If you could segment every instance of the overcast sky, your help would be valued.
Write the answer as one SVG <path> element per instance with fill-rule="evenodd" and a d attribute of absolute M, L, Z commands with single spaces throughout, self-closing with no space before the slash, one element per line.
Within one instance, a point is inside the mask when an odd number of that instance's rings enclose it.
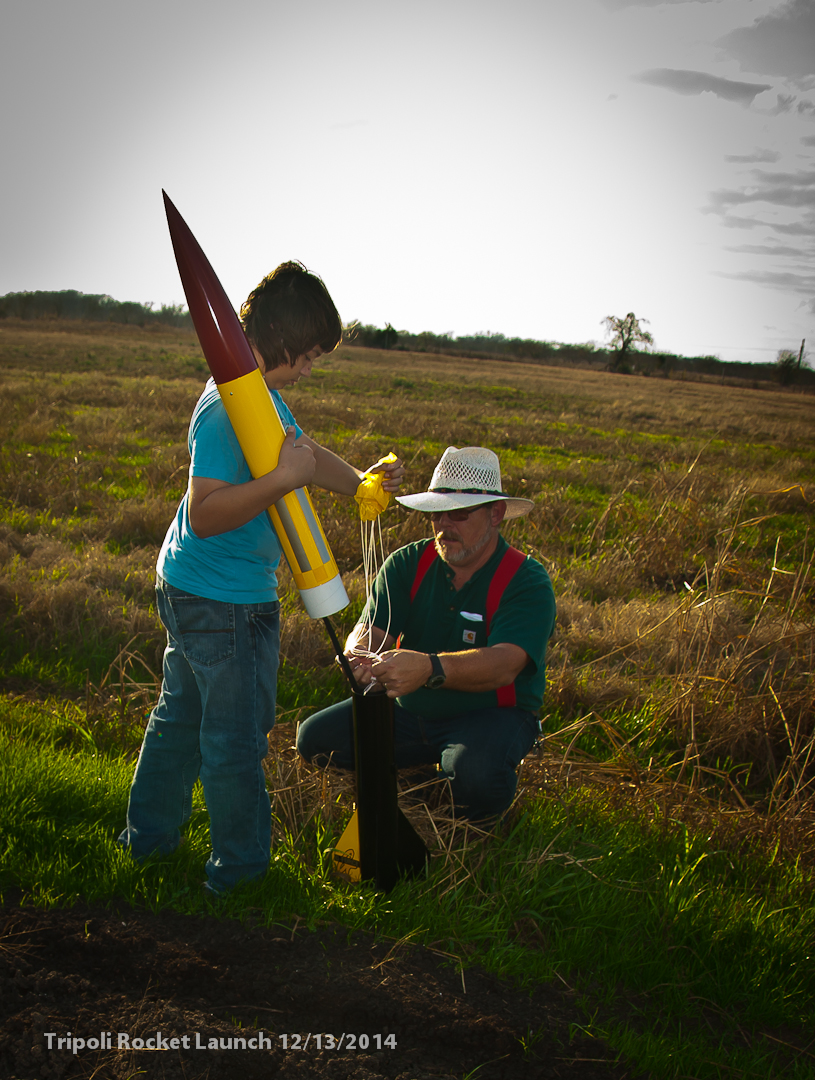
<path fill-rule="evenodd" d="M 646 319 L 659 349 L 763 362 L 804 339 L 815 350 L 815 0 L 137 0 L 4 0 L 0 52 L 0 93 L 3 104 L 0 292 L 67 288 L 156 304 L 184 301 L 164 216 L 160 189 L 165 188 L 199 240 L 236 307 L 276 263 L 296 257 L 323 277 L 344 319 L 459 335 L 481 331 L 567 342 L 604 341 L 603 317 L 633 312 Z"/>

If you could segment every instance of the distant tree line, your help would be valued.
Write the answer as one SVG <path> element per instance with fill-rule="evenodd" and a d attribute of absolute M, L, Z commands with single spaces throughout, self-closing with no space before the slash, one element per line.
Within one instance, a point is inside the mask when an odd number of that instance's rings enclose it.
<path fill-rule="evenodd" d="M 181 305 L 163 305 L 155 310 L 151 302 L 144 304 L 131 301 L 120 302 L 105 294 L 86 294 L 76 290 L 44 291 L 9 292 L 0 298 L 0 318 L 15 317 L 25 320 L 50 319 L 101 321 L 143 326 L 153 324 L 160 324 L 190 328 L 192 324 L 189 312 Z"/>
<path fill-rule="evenodd" d="M 799 353 L 782 349 L 774 363 L 725 362 L 714 356 L 683 357 L 672 353 L 636 350 L 635 343 L 652 344 L 652 336 L 640 328 L 643 321 L 630 312 L 623 320 L 610 316 L 602 321 L 612 338 L 608 349 L 592 343 L 571 344 L 514 337 L 492 332 L 461 336 L 445 333 L 398 331 L 388 322 L 383 329 L 369 324 L 351 323 L 344 336 L 347 343 L 376 349 L 519 361 L 569 367 L 583 367 L 659 377 L 701 376 L 775 382 L 815 387 L 815 372 L 808 366 L 802 346 Z M 121 302 L 105 294 L 86 294 L 76 290 L 38 291 L 10 292 L 0 297 L 0 318 L 85 320 L 143 326 L 160 324 L 193 330 L 190 314 L 183 305 L 163 305 L 156 309 L 151 303 Z"/>
<path fill-rule="evenodd" d="M 580 367 L 657 377 L 685 377 L 729 378 L 762 382 L 772 381 L 787 385 L 794 383 L 815 389 L 815 371 L 805 365 L 797 366 L 798 355 L 782 351 L 775 363 L 726 362 L 713 355 L 687 357 L 660 351 L 640 351 L 633 346 L 635 342 L 652 343 L 651 335 L 634 324 L 645 322 L 629 314 L 619 327 L 608 326 L 613 338 L 607 349 L 593 343 L 571 344 L 520 338 L 507 338 L 503 334 L 488 332 L 465 336 L 425 332 L 414 334 L 404 330 L 396 331 L 389 323 L 384 330 L 371 325 L 355 323 L 349 327 L 345 339 L 348 343 L 370 348 L 538 363 L 545 363 L 551 366 Z"/>
<path fill-rule="evenodd" d="M 451 333 L 437 334 L 427 331 L 415 334 L 405 330 L 396 331 L 389 323 L 383 330 L 371 325 L 355 323 L 350 326 L 346 336 L 347 343 L 373 348 L 465 356 L 469 355 L 499 358 L 542 361 L 557 358 L 561 360 L 574 359 L 596 355 L 595 344 L 577 345 L 562 345 L 552 342 L 518 338 L 509 338 L 499 333 L 488 332 L 456 337 Z"/>

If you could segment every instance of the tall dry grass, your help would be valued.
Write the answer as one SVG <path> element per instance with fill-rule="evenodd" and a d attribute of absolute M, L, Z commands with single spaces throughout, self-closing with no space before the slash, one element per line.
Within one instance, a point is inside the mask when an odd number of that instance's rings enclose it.
<path fill-rule="evenodd" d="M 757 390 L 510 363 L 384 353 L 342 347 L 286 397 L 309 434 L 362 467 L 393 447 L 408 464 L 408 488 L 424 488 L 446 445 L 488 444 L 500 454 L 506 490 L 534 498 L 535 510 L 507 529 L 508 538 L 548 566 L 558 597 L 558 624 L 550 651 L 546 727 L 572 733 L 551 743 L 573 768 L 602 762 L 608 781 L 674 784 L 776 815 L 810 813 L 814 773 L 812 676 L 813 642 L 812 525 L 815 500 L 815 398 L 788 390 Z M 129 693 L 125 676 L 114 693 L 117 651 L 138 652 L 154 674 L 162 641 L 152 608 L 153 567 L 158 546 L 186 483 L 186 428 L 206 373 L 195 339 L 177 330 L 16 324 L 1 326 L 0 610 L 5 628 L 7 686 L 21 687 L 27 676 L 8 659 L 25 653 L 86 660 L 95 687 L 120 699 Z M 315 502 L 352 596 L 352 607 L 336 621 L 346 630 L 363 596 L 358 520 L 351 501 L 314 491 Z M 322 673 L 331 661 L 323 628 L 305 618 L 284 571 L 284 656 L 300 669 Z M 389 550 L 425 534 L 422 518 L 392 508 L 382 520 Z M 132 684 L 149 686 L 151 679 L 133 671 Z"/>

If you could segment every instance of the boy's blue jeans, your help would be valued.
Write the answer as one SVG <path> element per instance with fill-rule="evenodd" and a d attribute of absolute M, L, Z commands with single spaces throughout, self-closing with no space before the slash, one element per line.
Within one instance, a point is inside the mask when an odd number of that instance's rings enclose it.
<path fill-rule="evenodd" d="M 172 853 L 180 842 L 179 828 L 190 818 L 194 783 L 200 776 L 210 819 L 211 855 L 205 869 L 211 885 L 218 891 L 230 890 L 240 880 L 258 877 L 266 871 L 270 855 L 271 812 L 262 763 L 268 749 L 267 734 L 274 724 L 279 646 L 279 602 L 250 605 L 234 604 L 204 599 L 157 580 L 157 611 L 167 631 L 161 694 L 148 722 L 130 793 L 126 827 L 118 840 L 140 859 L 154 852 Z"/>
<path fill-rule="evenodd" d="M 517 767 L 532 747 L 541 731 L 537 715 L 515 707 L 493 707 L 444 718 L 425 718 L 412 713 L 395 703 L 394 710 L 395 763 L 398 770 L 426 764 L 439 764 L 442 775 L 449 781 L 456 814 L 477 821 L 490 821 L 503 814 L 511 805 L 517 786 Z M 311 716 L 298 727 L 297 749 L 306 760 L 322 766 L 329 764 L 345 769 L 355 768 L 352 704 L 348 699 Z"/>

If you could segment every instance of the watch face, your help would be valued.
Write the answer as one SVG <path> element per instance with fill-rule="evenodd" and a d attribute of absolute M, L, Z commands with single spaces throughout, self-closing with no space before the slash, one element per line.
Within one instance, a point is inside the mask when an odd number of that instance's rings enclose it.
<path fill-rule="evenodd" d="M 439 688 L 444 684 L 446 676 L 434 674 L 428 680 L 425 685 L 428 688 L 434 689 Z"/>

